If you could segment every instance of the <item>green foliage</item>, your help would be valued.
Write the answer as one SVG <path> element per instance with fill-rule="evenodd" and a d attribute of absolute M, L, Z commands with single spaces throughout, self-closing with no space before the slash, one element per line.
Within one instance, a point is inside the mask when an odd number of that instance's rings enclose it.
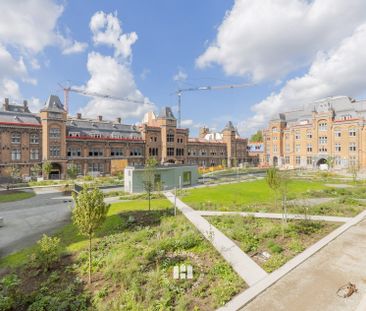
<path fill-rule="evenodd" d="M 278 192 L 281 185 L 280 177 L 278 169 L 276 167 L 272 167 L 268 169 L 266 173 L 266 181 L 270 189 L 274 191 L 276 193 Z"/>
<path fill-rule="evenodd" d="M 52 169 L 52 163 L 48 161 L 45 161 L 42 166 L 42 169 L 44 177 L 48 178 L 50 173 L 51 173 Z"/>
<path fill-rule="evenodd" d="M 149 157 L 146 161 L 144 170 L 143 179 L 143 183 L 144 189 L 148 196 L 149 204 L 149 211 L 151 208 L 151 194 L 155 189 L 155 180 L 156 168 L 158 164 L 158 163 L 155 157 Z"/>
<path fill-rule="evenodd" d="M 267 244 L 267 246 L 272 253 L 279 253 L 283 252 L 283 247 L 276 243 L 272 240 L 270 240 Z"/>
<path fill-rule="evenodd" d="M 251 136 L 250 141 L 251 142 L 263 142 L 263 135 L 261 130 L 258 130 L 256 133 Z"/>
<path fill-rule="evenodd" d="M 3 277 L 0 282 L 0 310 L 11 310 L 16 309 L 16 308 L 19 303 L 21 299 L 19 292 L 20 279 L 19 278 L 16 274 L 10 274 Z"/>
<path fill-rule="evenodd" d="M 297 234 L 303 234 L 308 235 L 319 232 L 325 225 L 323 222 L 306 220 L 301 220 L 299 221 L 290 223 L 286 229 L 287 233 L 289 233 L 293 232 Z"/>
<path fill-rule="evenodd" d="M 263 265 L 264 270 L 270 273 L 282 266 L 288 260 L 284 255 L 275 253 L 277 254 L 273 254 Z"/>
<path fill-rule="evenodd" d="M 33 176 L 38 177 L 40 174 L 42 170 L 42 167 L 38 164 L 37 163 L 35 164 L 31 167 L 31 171 Z"/>
<path fill-rule="evenodd" d="M 61 249 L 60 242 L 60 238 L 56 237 L 50 237 L 45 234 L 44 233 L 42 237 L 37 243 L 37 247 L 36 252 L 33 256 L 33 264 L 38 267 L 42 267 L 46 271 L 50 269 L 53 264 L 59 260 Z"/>
<path fill-rule="evenodd" d="M 67 176 L 71 179 L 73 180 L 77 178 L 78 173 L 78 169 L 76 165 L 74 164 L 72 164 L 68 166 L 67 171 Z"/>
<path fill-rule="evenodd" d="M 77 195 L 73 192 L 73 197 L 75 202 L 75 206 L 72 212 L 72 219 L 73 223 L 78 229 L 81 234 L 89 238 L 89 283 L 91 283 L 91 272 L 92 266 L 91 251 L 91 240 L 95 233 L 98 228 L 100 228 L 106 219 L 106 218 L 110 205 L 104 202 L 104 197 L 103 193 L 96 187 L 90 190 L 89 190 L 88 186 L 84 184 L 82 191 Z"/>

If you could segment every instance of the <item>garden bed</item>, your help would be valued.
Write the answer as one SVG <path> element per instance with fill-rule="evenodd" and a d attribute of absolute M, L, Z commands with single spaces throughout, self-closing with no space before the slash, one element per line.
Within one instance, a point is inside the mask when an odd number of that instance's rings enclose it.
<path fill-rule="evenodd" d="M 17 310 L 39 310 L 37 309 L 50 310 L 54 306 L 64 301 L 65 309 L 83 310 L 91 307 L 100 310 L 212 310 L 224 304 L 240 291 L 246 288 L 246 285 L 210 244 L 182 215 L 174 216 L 171 204 L 166 200 L 152 200 L 152 211 L 147 211 L 148 201 L 137 201 L 112 204 L 106 223 L 97 234 L 93 249 L 93 286 L 86 285 L 88 256 L 86 251 L 87 241 L 79 235 L 72 224 L 68 225 L 56 235 L 61 239 L 63 254 L 58 265 L 53 266 L 48 272 L 39 271 L 28 264 L 28 258 L 34 251 L 34 247 L 4 259 L 0 263 L 3 268 L 3 274 L 17 276 L 16 281 L 12 281 L 16 290 Z M 182 264 L 190 264 L 193 268 L 193 279 L 173 279 L 173 267 Z M 0 296 L 5 293 L 0 291 Z M 31 282 L 32 286 L 27 285 Z"/>
<path fill-rule="evenodd" d="M 256 261 L 265 271 L 271 272 L 279 268 L 289 260 L 337 228 L 340 224 L 325 222 L 305 220 L 289 220 L 283 227 L 280 220 L 276 220 L 250 217 L 224 216 L 215 216 L 213 217 L 208 217 L 208 221 L 214 226 L 234 241 L 239 247 Z"/>

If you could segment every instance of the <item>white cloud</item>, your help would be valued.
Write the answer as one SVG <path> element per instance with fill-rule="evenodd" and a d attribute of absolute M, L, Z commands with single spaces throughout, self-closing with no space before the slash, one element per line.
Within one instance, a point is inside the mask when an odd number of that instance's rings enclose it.
<path fill-rule="evenodd" d="M 173 80 L 176 81 L 185 81 L 188 77 L 187 73 L 182 69 L 179 69 L 177 73 L 173 76 Z"/>
<path fill-rule="evenodd" d="M 0 81 L 0 93 L 2 97 L 15 98 L 19 99 L 20 97 L 21 92 L 20 94 L 19 86 L 17 82 L 13 80 L 5 78 L 2 78 Z"/>
<path fill-rule="evenodd" d="M 269 119 L 277 113 L 283 111 L 299 107 L 314 100 L 329 96 L 342 95 L 357 96 L 365 93 L 366 51 L 366 22 L 356 29 L 352 35 L 344 39 L 341 43 L 328 53 L 319 53 L 317 57 L 312 63 L 308 72 L 301 77 L 294 78 L 286 82 L 283 88 L 277 93 L 273 93 L 264 100 L 252 107 L 254 116 L 245 121 L 240 124 L 240 130 L 246 132 L 251 132 L 258 128 L 265 126 Z"/>
<path fill-rule="evenodd" d="M 186 119 L 181 121 L 181 126 L 184 127 L 189 127 L 193 126 L 193 120 L 191 119 Z"/>
<path fill-rule="evenodd" d="M 260 81 L 266 79 L 277 79 L 296 69 L 310 64 L 319 50 L 328 51 L 345 37 L 350 35 L 366 18 L 366 0 L 316 0 L 312 1 L 296 0 L 236 0 L 234 6 L 225 16 L 218 30 L 216 39 L 196 61 L 198 68 L 204 68 L 213 64 L 221 65 L 227 75 L 249 76 L 255 81 Z"/>
<path fill-rule="evenodd" d="M 62 54 L 67 55 L 71 54 L 80 53 L 84 51 L 87 48 L 88 44 L 83 42 L 75 41 L 68 42 L 68 39 L 67 42 L 63 49 Z"/>
<path fill-rule="evenodd" d="M 138 37 L 135 32 L 127 33 L 123 33 L 121 25 L 116 12 L 113 14 L 107 14 L 101 11 L 95 13 L 92 17 L 89 25 L 93 35 L 93 42 L 97 45 L 104 44 L 113 47 L 115 50 L 115 57 L 121 56 L 126 59 L 130 57 L 132 52 L 131 49 L 132 45 L 137 41 Z"/>
<path fill-rule="evenodd" d="M 84 87 L 87 91 L 100 93 L 122 98 L 128 98 L 142 103 L 135 103 L 113 100 L 94 98 L 81 110 L 84 115 L 91 116 L 102 115 L 109 119 L 113 119 L 117 116 L 122 116 L 122 118 L 140 118 L 148 111 L 154 110 L 154 105 L 150 103 L 148 99 L 138 90 L 132 73 L 128 64 L 119 62 L 116 58 L 102 55 L 96 52 L 92 52 L 88 54 L 87 68 L 90 75 L 90 79 Z"/>
<path fill-rule="evenodd" d="M 145 80 L 151 72 L 150 69 L 144 68 L 140 75 L 141 80 Z"/>

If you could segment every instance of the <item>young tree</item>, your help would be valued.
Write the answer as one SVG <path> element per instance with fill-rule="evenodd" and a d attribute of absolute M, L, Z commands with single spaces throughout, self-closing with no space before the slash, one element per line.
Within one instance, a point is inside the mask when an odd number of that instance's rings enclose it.
<path fill-rule="evenodd" d="M 88 278 L 89 284 L 91 284 L 91 273 L 92 251 L 92 238 L 97 230 L 104 222 L 106 218 L 110 205 L 104 202 L 104 197 L 103 192 L 99 190 L 95 185 L 90 191 L 85 183 L 83 187 L 79 194 L 73 193 L 73 197 L 75 204 L 75 206 L 72 212 L 72 220 L 74 224 L 78 229 L 81 234 L 88 237 L 89 241 L 89 269 Z"/>
<path fill-rule="evenodd" d="M 67 172 L 67 174 L 70 179 L 76 179 L 76 178 L 78 174 L 78 169 L 76 165 L 72 163 L 69 167 L 68 165 Z"/>
<path fill-rule="evenodd" d="M 332 170 L 334 166 L 335 161 L 334 157 L 329 156 L 326 161 L 326 163 L 328 166 L 328 170 Z"/>
<path fill-rule="evenodd" d="M 45 161 L 42 166 L 43 176 L 44 178 L 45 176 L 47 180 L 48 179 L 50 172 L 51 174 L 52 168 L 52 163 L 48 161 Z"/>
<path fill-rule="evenodd" d="M 32 175 L 36 177 L 38 177 L 42 170 L 41 166 L 40 165 L 36 163 L 36 164 L 33 165 L 31 169 Z"/>
<path fill-rule="evenodd" d="M 156 159 L 153 157 L 151 157 L 146 160 L 143 178 L 143 183 L 144 189 L 146 192 L 148 196 L 149 212 L 151 209 L 151 193 L 154 191 L 155 187 L 155 180 L 156 168 L 158 163 Z"/>
<path fill-rule="evenodd" d="M 358 175 L 360 168 L 358 161 L 351 161 L 348 168 L 349 173 L 352 175 L 353 182 L 356 183 Z"/>
<path fill-rule="evenodd" d="M 285 171 L 281 171 L 283 172 L 278 172 L 279 184 L 279 192 L 281 193 L 282 199 L 282 218 L 285 224 L 287 221 L 287 202 L 288 186 L 290 179 L 289 174 Z"/>
<path fill-rule="evenodd" d="M 267 168 L 266 177 L 266 181 L 270 189 L 274 192 L 275 198 L 275 206 L 277 210 L 278 204 L 278 195 L 281 185 L 281 183 L 278 169 L 274 166 L 268 169 Z"/>
<path fill-rule="evenodd" d="M 263 142 L 263 136 L 262 131 L 258 130 L 256 133 L 251 136 L 250 141 L 251 142 Z"/>

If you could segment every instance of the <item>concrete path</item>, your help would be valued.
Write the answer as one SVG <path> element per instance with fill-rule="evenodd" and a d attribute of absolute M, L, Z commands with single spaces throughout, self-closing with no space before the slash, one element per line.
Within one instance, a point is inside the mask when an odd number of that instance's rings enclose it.
<path fill-rule="evenodd" d="M 195 211 L 202 216 L 215 216 L 226 215 L 230 216 L 233 215 L 248 216 L 252 216 L 258 218 L 282 219 L 282 214 L 274 213 L 266 213 L 244 212 L 235 212 L 215 211 Z M 347 222 L 353 218 L 347 217 L 330 216 L 314 215 L 307 215 L 307 216 L 300 214 L 287 214 L 287 219 L 307 219 L 319 221 L 336 222 Z"/>
<path fill-rule="evenodd" d="M 325 184 L 325 186 L 335 188 L 350 188 L 354 187 L 353 185 L 345 184 Z"/>
<path fill-rule="evenodd" d="M 246 283 L 251 286 L 267 276 L 267 273 L 237 246 L 234 242 L 227 237 L 220 231 L 212 225 L 198 213 L 173 195 L 170 191 L 164 193 L 168 200 L 174 204 L 176 203 L 177 207 L 183 214 L 213 245 Z"/>
<path fill-rule="evenodd" d="M 61 227 L 69 221 L 71 212 L 69 207 L 71 203 L 58 200 L 52 200 L 56 193 L 48 194 L 37 195 L 29 199 L 15 202 L 0 203 L 0 215 L 4 220 L 4 226 L 0 228 L 0 257 L 2 257 L 19 250 L 34 243 L 40 238 L 43 233 L 49 234 Z"/>
<path fill-rule="evenodd" d="M 353 311 L 366 302 L 361 302 L 362 297 L 366 294 L 366 261 L 365 257 L 366 251 L 366 212 L 363 212 L 315 244 L 255 285 L 237 296 L 220 310 L 229 310 L 260 311 L 264 310 L 279 311 L 285 310 L 308 311 Z M 357 293 L 346 299 L 338 297 L 336 293 L 339 287 L 349 282 L 355 283 L 358 289 Z M 312 256 L 301 262 L 296 262 L 306 255 L 306 252 L 313 252 Z M 317 247 L 318 251 L 314 252 Z"/>

